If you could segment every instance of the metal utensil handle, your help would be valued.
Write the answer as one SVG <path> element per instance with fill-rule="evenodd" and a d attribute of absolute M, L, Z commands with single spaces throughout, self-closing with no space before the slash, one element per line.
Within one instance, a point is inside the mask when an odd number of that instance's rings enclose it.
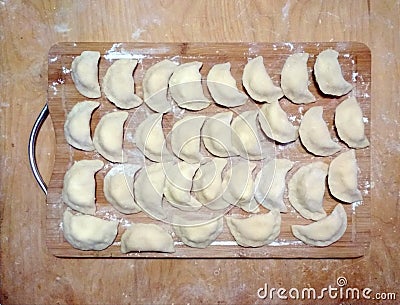
<path fill-rule="evenodd" d="M 42 177 L 39 171 L 36 160 L 36 142 L 38 134 L 43 123 L 49 115 L 49 111 L 47 103 L 46 103 L 37 118 L 33 126 L 29 139 L 28 148 L 28 152 L 29 162 L 34 176 L 36 180 L 43 192 L 47 195 L 47 186 Z"/>

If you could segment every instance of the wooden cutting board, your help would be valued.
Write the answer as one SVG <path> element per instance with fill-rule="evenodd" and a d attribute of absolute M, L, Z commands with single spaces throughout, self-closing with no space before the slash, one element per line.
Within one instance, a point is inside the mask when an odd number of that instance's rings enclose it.
<path fill-rule="evenodd" d="M 118 43 L 99 42 L 95 43 L 60 43 L 52 47 L 48 56 L 48 103 L 56 137 L 56 152 L 54 168 L 48 188 L 46 226 L 46 240 L 49 251 L 56 256 L 63 257 L 222 257 L 292 258 L 296 257 L 313 258 L 338 258 L 362 256 L 369 247 L 370 235 L 370 210 L 371 198 L 369 193 L 370 173 L 370 148 L 355 151 L 359 167 L 359 187 L 363 195 L 363 202 L 358 204 L 344 204 L 348 217 L 348 227 L 343 237 L 337 242 L 327 247 L 322 248 L 305 245 L 293 236 L 290 229 L 291 224 L 306 224 L 312 222 L 302 218 L 291 206 L 285 193 L 285 202 L 290 212 L 282 215 L 281 232 L 277 240 L 271 244 L 260 248 L 243 248 L 236 244 L 225 223 L 223 232 L 213 244 L 204 249 L 191 248 L 182 244 L 174 235 L 176 252 L 171 254 L 149 252 L 124 254 L 120 253 L 120 236 L 130 223 L 157 223 L 172 233 L 172 229 L 168 222 L 155 221 L 143 213 L 125 215 L 118 212 L 105 200 L 103 193 L 103 178 L 113 165 L 95 152 L 85 152 L 77 150 L 68 145 L 64 137 L 63 125 L 67 114 L 76 103 L 87 99 L 76 90 L 71 78 L 70 69 L 73 58 L 85 50 L 99 51 L 102 55 L 99 65 L 99 79 L 102 80 L 106 70 L 114 60 L 121 58 L 137 58 L 139 62 L 134 74 L 136 93 L 143 98 L 142 85 L 143 75 L 150 66 L 159 61 L 167 58 L 179 63 L 194 61 L 204 62 L 201 72 L 204 79 L 212 65 L 219 63 L 230 62 L 232 66 L 231 70 L 240 90 L 245 91 L 240 81 L 244 66 L 249 59 L 262 55 L 268 72 L 275 83 L 279 84 L 281 70 L 287 57 L 296 52 L 306 52 L 310 54 L 308 65 L 310 73 L 310 91 L 317 97 L 317 102 L 309 105 L 296 105 L 284 98 L 280 100 L 281 105 L 295 125 L 299 125 L 302 116 L 311 106 L 324 106 L 324 117 L 333 138 L 338 138 L 334 126 L 334 113 L 336 106 L 347 97 L 338 98 L 322 95 L 318 89 L 311 72 L 318 53 L 327 48 L 332 48 L 340 52 L 339 59 L 345 79 L 354 85 L 353 91 L 363 111 L 366 135 L 370 137 L 370 117 L 371 59 L 370 50 L 364 44 L 355 42 L 285 43 L 177 43 L 172 44 L 160 43 Z M 120 221 L 118 236 L 112 246 L 102 251 L 83 251 L 75 249 L 64 240 L 61 223 L 62 215 L 66 207 L 61 198 L 64 174 L 73 162 L 82 159 L 102 159 L 106 166 L 96 174 L 96 199 L 97 209 L 96 216 L 106 219 L 116 219 Z M 299 140 L 287 145 L 275 145 L 275 157 L 286 158 L 296 162 L 287 177 L 287 182 L 300 166 L 319 160 L 329 163 L 334 157 L 316 157 L 305 151 Z M 151 112 L 144 104 L 136 109 L 129 110 L 130 115 L 125 126 L 124 149 L 132 154 L 131 162 L 140 164 L 149 163 L 140 155 L 131 140 L 136 126 Z M 102 105 L 94 112 L 91 123 L 92 133 L 102 115 L 116 109 L 103 95 L 98 100 Z M 174 122 L 190 112 L 175 107 L 173 112 L 164 116 L 163 125 L 166 131 L 170 130 Z M 236 114 L 248 110 L 260 108 L 262 104 L 256 103 L 250 99 L 244 106 L 231 109 Z M 228 109 L 213 104 L 209 108 L 190 114 L 204 114 L 208 116 Z M 329 215 L 337 203 L 326 190 L 324 200 L 324 207 Z M 244 214 L 237 207 L 226 212 L 230 214 Z M 340 142 L 343 151 L 349 149 L 344 143 Z M 257 162 L 257 172 L 263 162 Z M 207 155 L 206 150 L 202 146 L 202 152 Z M 263 207 L 260 212 L 268 212 Z"/>

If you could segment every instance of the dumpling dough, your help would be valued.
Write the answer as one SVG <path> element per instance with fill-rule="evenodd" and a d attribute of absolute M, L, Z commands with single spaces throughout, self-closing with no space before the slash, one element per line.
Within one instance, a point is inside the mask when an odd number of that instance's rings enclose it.
<path fill-rule="evenodd" d="M 369 142 L 365 135 L 364 131 L 364 127 L 362 111 L 355 97 L 351 96 L 338 105 L 335 111 L 335 123 L 336 129 L 341 140 L 343 140 L 349 147 L 354 148 L 364 148 L 369 146 Z"/>
<path fill-rule="evenodd" d="M 174 154 L 179 158 L 186 162 L 191 163 L 196 163 L 200 161 L 203 157 L 200 151 L 200 140 L 201 129 L 203 125 L 206 118 L 205 116 L 195 116 L 190 115 L 183 118 L 175 123 L 172 128 L 171 133 L 171 147 Z"/>
<path fill-rule="evenodd" d="M 103 250 L 110 246 L 116 238 L 118 229 L 118 221 L 110 221 L 102 219 L 89 215 L 77 214 L 73 214 L 67 209 L 63 215 L 63 222 L 62 226 L 65 239 L 76 249 L 85 250 Z"/>
<path fill-rule="evenodd" d="M 315 98 L 308 88 L 308 84 L 309 82 L 308 78 L 307 63 L 309 57 L 309 53 L 296 53 L 289 56 L 286 61 L 283 67 L 281 75 L 281 85 L 284 95 L 295 104 L 306 104 L 310 103 L 315 102 Z"/>
<path fill-rule="evenodd" d="M 314 72 L 318 86 L 323 93 L 336 96 L 341 96 L 347 93 L 352 90 L 353 86 L 344 79 L 342 73 L 341 68 L 338 61 L 338 56 L 339 54 L 336 50 L 328 49 L 321 52 L 317 57 L 316 61 L 314 65 Z"/>
<path fill-rule="evenodd" d="M 328 165 L 320 161 L 319 161 L 300 167 L 292 177 L 288 183 L 289 200 L 292 205 L 300 214 L 302 216 L 307 219 L 318 220 L 323 218 L 327 215 L 323 208 L 323 200 L 325 189 L 326 178 L 328 170 Z"/>
<path fill-rule="evenodd" d="M 173 225 L 174 232 L 181 241 L 186 245 L 191 247 L 200 248 L 206 248 L 222 233 L 223 229 L 223 219 L 221 216 L 220 218 L 203 224 L 192 224 L 189 222 L 181 221 Z"/>
<path fill-rule="evenodd" d="M 204 145 L 209 152 L 214 155 L 220 157 L 225 157 L 234 156 L 238 155 L 238 154 L 232 143 L 232 129 L 230 124 L 232 120 L 233 113 L 229 111 L 225 112 L 218 113 L 210 117 L 208 117 L 204 123 L 201 133 Z"/>
<path fill-rule="evenodd" d="M 199 210 L 203 205 L 193 197 L 190 192 L 192 188 L 193 181 L 192 180 L 195 173 L 199 167 L 199 164 L 190 164 L 182 161 L 176 164 L 170 163 L 164 164 L 164 169 L 166 176 L 165 184 L 164 189 L 164 195 L 168 202 L 173 206 L 181 210 L 186 211 L 194 211 Z"/>
<path fill-rule="evenodd" d="M 283 198 L 285 187 L 285 178 L 289 170 L 292 168 L 293 164 L 290 160 L 284 159 L 275 159 L 267 162 L 261 169 L 257 175 L 255 181 L 256 188 L 255 193 L 255 199 L 262 205 L 266 208 L 270 210 L 276 209 L 282 212 L 287 212 L 287 208 L 283 200 Z"/>
<path fill-rule="evenodd" d="M 294 236 L 302 241 L 307 244 L 322 247 L 328 246 L 341 238 L 346 230 L 347 226 L 347 216 L 346 212 L 341 204 L 338 204 L 330 215 L 316 222 L 306 225 L 291 225 L 292 231 Z"/>
<path fill-rule="evenodd" d="M 236 81 L 233 77 L 230 71 L 231 65 L 228 61 L 227 63 L 219 64 L 214 65 L 210 70 L 207 76 L 207 86 L 209 90 L 211 95 L 216 103 L 223 106 L 230 107 L 236 107 L 245 104 L 248 98 L 245 94 L 239 91 L 236 85 Z"/>
<path fill-rule="evenodd" d="M 259 122 L 262 130 L 269 138 L 281 143 L 287 143 L 292 142 L 296 140 L 298 136 L 298 128 L 292 125 L 289 121 L 286 113 L 280 106 L 279 102 L 273 102 L 269 104 L 264 104 L 261 108 L 258 117 Z"/>
<path fill-rule="evenodd" d="M 238 244 L 243 247 L 260 247 L 271 243 L 280 235 L 281 216 L 278 210 L 271 210 L 269 213 L 253 215 L 247 218 L 240 218 L 233 216 L 225 216 L 227 222 L 228 228 Z"/>
<path fill-rule="evenodd" d="M 222 172 L 225 167 L 227 163 L 227 160 L 223 158 L 213 158 L 215 159 L 210 159 L 207 163 L 200 165 L 199 169 L 196 172 L 193 179 L 193 187 L 192 189 L 198 201 L 200 202 L 208 208 L 215 210 L 223 209 L 229 206 L 229 203 L 222 199 L 222 194 L 224 190 L 222 183 Z"/>
<path fill-rule="evenodd" d="M 160 163 L 155 163 L 150 165 L 146 165 L 138 174 L 135 179 L 134 184 L 134 197 L 136 202 L 144 212 L 152 218 L 161 220 L 167 218 L 163 208 L 162 203 L 163 194 L 165 183 L 165 177 L 164 164 Z"/>
<path fill-rule="evenodd" d="M 76 161 L 65 174 L 63 184 L 62 196 L 63 202 L 67 204 L 71 208 L 79 212 L 86 214 L 94 214 L 96 210 L 95 201 L 95 193 L 96 183 L 93 175 L 100 170 L 105 164 L 100 160 L 82 160 L 80 161 Z"/>
<path fill-rule="evenodd" d="M 167 162 L 172 160 L 172 156 L 169 152 L 166 147 L 166 142 L 163 131 L 162 126 L 162 120 L 163 114 L 156 113 L 148 116 L 137 128 L 135 134 L 135 139 L 136 145 L 145 156 L 151 160 L 157 162 Z"/>
<path fill-rule="evenodd" d="M 268 102 L 266 103 L 276 102 L 283 97 L 283 93 L 280 87 L 275 86 L 267 72 L 264 65 L 262 55 L 255 58 L 250 60 L 249 60 L 244 69 L 242 78 L 243 84 L 248 94 L 255 100 L 259 102 Z"/>
<path fill-rule="evenodd" d="M 327 156 L 332 155 L 341 150 L 341 146 L 332 140 L 327 126 L 322 116 L 323 110 L 322 106 L 311 107 L 303 116 L 299 129 L 300 139 L 302 143 L 308 151 L 315 155 L 322 156 Z"/>
<path fill-rule="evenodd" d="M 138 106 L 142 103 L 142 99 L 133 92 L 135 92 L 134 85 L 134 80 L 132 74 L 137 65 L 137 60 L 131 59 L 119 59 L 112 64 L 108 69 L 103 79 L 103 90 L 108 100 L 115 104 L 118 108 L 125 109 L 130 109 Z"/>
<path fill-rule="evenodd" d="M 225 175 L 222 183 L 224 191 L 223 195 L 223 199 L 229 203 L 229 204 L 237 206 L 247 212 L 257 213 L 259 209 L 258 205 L 254 197 L 255 186 L 252 174 L 257 164 L 244 161 L 239 161 L 237 164 L 233 165 L 229 171 Z"/>
<path fill-rule="evenodd" d="M 120 164 L 115 166 L 108 172 L 104 178 L 103 192 L 106 199 L 114 208 L 122 213 L 126 214 L 130 214 L 137 213 L 141 211 L 140 207 L 137 205 L 134 199 L 133 188 L 134 177 L 136 173 L 142 166 L 135 164 Z"/>
<path fill-rule="evenodd" d="M 199 70 L 202 66 L 202 63 L 196 61 L 183 64 L 177 67 L 172 75 L 169 80 L 169 90 L 172 97 L 178 105 L 179 107 L 184 108 L 190 110 L 200 110 L 208 107 L 211 103 L 205 96 L 202 88 L 201 77 Z"/>
<path fill-rule="evenodd" d="M 75 148 L 80 149 L 86 151 L 91 151 L 95 149 L 91 138 L 90 127 L 90 122 L 92 113 L 100 104 L 99 102 L 89 101 L 85 101 L 76 103 L 68 114 L 64 126 L 64 131 L 65 137 L 68 143 Z"/>
<path fill-rule="evenodd" d="M 253 160 L 259 160 L 265 158 L 263 150 L 261 146 L 261 142 L 260 138 L 258 134 L 257 123 L 258 110 L 250 110 L 242 113 L 233 119 L 232 124 L 232 143 L 235 148 L 238 152 L 240 156 L 246 159 Z"/>
<path fill-rule="evenodd" d="M 72 61 L 71 70 L 71 76 L 76 88 L 80 94 L 86 97 L 91 98 L 97 98 L 101 97 L 101 93 L 99 84 L 98 79 L 98 64 L 100 57 L 100 52 L 94 51 L 83 51 L 80 56 L 78 56 Z"/>
<path fill-rule="evenodd" d="M 341 154 L 334 159 L 332 161 L 329 167 L 328 179 L 328 183 L 330 191 L 333 196 L 339 200 L 347 203 L 351 203 L 362 200 L 362 196 L 360 191 L 358 189 L 358 182 L 357 178 L 358 168 L 354 150 L 350 150 Z"/>
<path fill-rule="evenodd" d="M 175 70 L 177 68 L 177 64 L 167 59 L 166 59 L 159 62 L 148 68 L 148 69 L 145 73 L 143 80 L 143 84 L 144 102 L 154 111 L 162 113 L 165 113 L 171 110 L 171 103 L 168 101 L 167 96 L 168 82 L 172 74 Z"/>
<path fill-rule="evenodd" d="M 97 151 L 106 159 L 112 162 L 124 162 L 123 147 L 123 129 L 124 123 L 128 116 L 128 112 L 119 111 L 115 111 L 106 114 L 102 117 L 96 127 L 93 138 L 93 143 Z"/>
<path fill-rule="evenodd" d="M 128 253 L 133 251 L 140 252 L 145 252 L 149 251 L 170 253 L 175 252 L 173 239 L 169 233 L 159 226 L 155 224 L 136 223 L 131 225 L 121 236 L 121 253 Z"/>

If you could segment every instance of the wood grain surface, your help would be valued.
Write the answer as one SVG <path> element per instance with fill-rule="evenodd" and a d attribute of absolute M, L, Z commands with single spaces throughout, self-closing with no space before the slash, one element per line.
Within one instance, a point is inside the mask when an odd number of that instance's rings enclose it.
<path fill-rule="evenodd" d="M 295 288 L 312 287 L 318 290 L 336 284 L 338 277 L 346 277 L 348 287 L 371 288 L 375 297 L 377 292 L 395 292 L 399 298 L 400 263 L 399 258 L 399 172 L 400 168 L 399 123 L 400 104 L 398 97 L 400 78 L 399 52 L 400 1 L 391 0 L 311 1 L 176 1 L 172 0 L 126 1 L 40 1 L 2 0 L 0 4 L 0 153 L 1 166 L 0 213 L 1 222 L 0 241 L 1 304 L 215 304 L 311 304 L 308 300 L 259 299 L 256 291 L 267 283 L 271 287 Z M 365 256 L 353 259 L 105 259 L 56 258 L 46 248 L 46 203 L 44 195 L 34 181 L 27 158 L 27 142 L 34 120 L 46 101 L 47 94 L 48 52 L 51 46 L 61 41 L 76 42 L 104 41 L 151 42 L 242 42 L 361 41 L 370 47 L 372 56 L 371 115 L 371 177 L 368 191 L 371 196 L 371 245 Z M 37 156 L 40 168 L 47 182 L 51 178 L 55 156 L 55 134 L 51 122 L 47 119 L 39 136 Z M 396 301 L 331 299 L 326 296 L 317 304 L 396 304 Z"/>

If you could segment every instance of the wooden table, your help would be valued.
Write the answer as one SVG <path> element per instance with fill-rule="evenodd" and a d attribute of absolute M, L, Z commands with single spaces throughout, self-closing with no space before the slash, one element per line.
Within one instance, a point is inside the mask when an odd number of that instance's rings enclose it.
<path fill-rule="evenodd" d="M 360 1 L 175 1 L 171 0 L 147 1 L 20 1 L 0 0 L 0 44 L 1 48 L 0 75 L 0 137 L 1 179 L 0 202 L 1 287 L 0 304 L 162 304 L 173 303 L 238 304 L 271 302 L 257 298 L 257 290 L 265 286 L 285 289 L 311 287 L 317 290 L 336 284 L 337 277 L 346 277 L 349 287 L 372 289 L 371 298 L 377 292 L 395 292 L 398 300 L 400 291 L 399 227 L 400 217 L 399 196 L 400 168 L 399 123 L 400 105 L 398 97 L 400 78 L 400 1 Z M 36 184 L 31 173 L 27 157 L 27 144 L 30 131 L 38 113 L 46 101 L 47 81 L 47 52 L 54 43 L 62 41 L 222 42 L 249 41 L 270 42 L 293 41 L 350 41 L 359 41 L 368 45 L 372 52 L 372 174 L 370 185 L 372 200 L 371 248 L 365 257 L 354 259 L 279 259 L 59 259 L 48 253 L 45 244 L 45 196 Z M 54 159 L 54 132 L 51 121 L 47 119 L 38 139 L 38 162 L 45 179 L 49 180 Z M 308 300 L 280 300 L 275 293 L 272 304 L 311 304 Z M 321 303 L 338 304 L 340 299 L 331 300 L 326 294 Z M 363 300 L 357 304 L 371 304 L 376 302 Z M 381 304 L 395 304 L 388 300 Z"/>

